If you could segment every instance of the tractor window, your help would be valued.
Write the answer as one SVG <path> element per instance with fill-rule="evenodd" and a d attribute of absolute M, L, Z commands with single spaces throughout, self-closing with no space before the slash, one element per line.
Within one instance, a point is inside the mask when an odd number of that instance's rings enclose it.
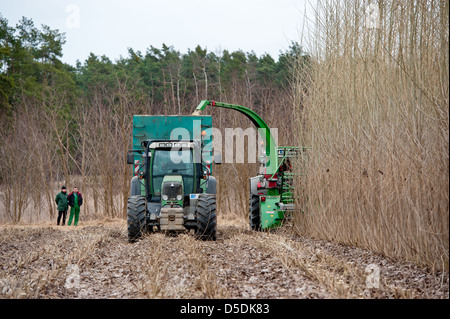
<path fill-rule="evenodd" d="M 185 149 L 178 151 L 172 151 L 169 149 L 158 149 L 154 152 L 152 168 L 152 195 L 156 197 L 161 197 L 161 185 L 165 175 L 182 175 L 184 186 L 184 193 L 187 194 L 193 193 L 194 179 L 194 166 L 191 149 Z"/>

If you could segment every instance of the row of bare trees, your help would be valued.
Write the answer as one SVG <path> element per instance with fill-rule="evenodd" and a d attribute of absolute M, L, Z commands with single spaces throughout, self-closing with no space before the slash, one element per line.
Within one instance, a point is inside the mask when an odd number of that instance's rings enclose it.
<path fill-rule="evenodd" d="M 303 187 L 299 188 L 300 205 L 304 213 L 298 216 L 296 225 L 303 234 L 360 246 L 393 257 L 411 260 L 435 269 L 448 269 L 449 255 L 449 19 L 449 2 L 445 1 L 353 1 L 317 1 L 315 11 L 318 17 L 310 35 L 311 71 L 306 79 L 301 71 L 297 76 L 296 97 L 304 121 L 298 124 L 301 143 L 312 147 L 307 158 L 302 163 L 303 174 L 298 182 Z"/>
<path fill-rule="evenodd" d="M 133 84 L 126 78 L 118 79 L 113 88 L 99 86 L 94 89 L 92 100 L 81 99 L 80 103 L 70 108 L 65 107 L 66 101 L 53 99 L 54 88 L 48 87 L 47 98 L 40 106 L 38 101 L 24 98 L 10 119 L 2 118 L 0 168 L 1 184 L 0 197 L 4 213 L 2 219 L 16 223 L 22 220 L 26 211 L 30 221 L 51 217 L 55 214 L 54 197 L 63 184 L 70 188 L 77 185 L 85 193 L 86 200 L 93 205 L 85 205 L 85 214 L 102 215 L 112 217 L 120 216 L 126 208 L 129 181 L 131 172 L 124 159 L 127 151 L 130 147 L 132 119 L 133 114 L 143 113 L 144 103 L 133 98 L 129 86 Z"/>

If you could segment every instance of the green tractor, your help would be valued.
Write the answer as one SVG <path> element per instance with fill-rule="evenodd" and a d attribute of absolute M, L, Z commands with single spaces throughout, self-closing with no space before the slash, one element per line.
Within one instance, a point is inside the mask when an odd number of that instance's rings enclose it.
<path fill-rule="evenodd" d="M 126 163 L 134 165 L 134 176 L 131 181 L 131 189 L 127 207 L 128 237 L 129 241 L 133 242 L 140 238 L 144 232 L 163 231 L 173 232 L 188 231 L 196 234 L 199 239 L 208 240 L 216 240 L 216 180 L 212 175 L 213 168 L 212 139 L 212 123 L 211 116 L 155 116 L 135 115 L 133 119 L 133 150 L 128 151 Z M 218 153 L 215 159 L 215 164 L 221 164 L 221 155 Z"/>
<path fill-rule="evenodd" d="M 250 178 L 249 221 L 251 229 L 259 231 L 279 227 L 295 210 L 293 195 L 293 174 L 290 159 L 299 156 L 299 147 L 278 147 L 267 124 L 253 111 L 242 106 L 219 102 L 204 100 L 197 107 L 191 116 L 157 116 L 135 115 L 133 119 L 133 149 L 127 153 L 127 163 L 134 165 L 134 176 L 131 181 L 131 188 L 127 213 L 129 242 L 134 242 L 146 232 L 161 231 L 178 232 L 186 230 L 196 234 L 197 238 L 205 240 L 216 240 L 217 217 L 216 212 L 216 180 L 213 174 L 213 164 L 222 164 L 221 152 L 214 152 L 212 145 L 212 116 L 200 115 L 206 106 L 221 107 L 238 111 L 248 117 L 258 129 L 264 144 L 264 151 L 260 159 L 260 168 L 257 176 Z"/>

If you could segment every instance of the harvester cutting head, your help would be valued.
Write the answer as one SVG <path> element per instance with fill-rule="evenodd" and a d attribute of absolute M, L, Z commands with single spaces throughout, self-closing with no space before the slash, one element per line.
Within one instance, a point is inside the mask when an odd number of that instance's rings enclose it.
<path fill-rule="evenodd" d="M 258 130 L 261 135 L 265 149 L 264 154 L 260 161 L 261 165 L 257 176 L 250 178 L 249 218 L 249 222 L 251 229 L 256 230 L 268 229 L 280 226 L 283 222 L 291 213 L 296 211 L 294 197 L 294 176 L 296 175 L 292 168 L 292 162 L 297 156 L 307 148 L 291 147 L 278 147 L 269 127 L 263 119 L 253 111 L 243 106 L 213 101 L 203 100 L 197 107 L 193 114 L 197 115 L 207 106 L 220 107 L 235 110 L 241 113 L 251 120 Z"/>

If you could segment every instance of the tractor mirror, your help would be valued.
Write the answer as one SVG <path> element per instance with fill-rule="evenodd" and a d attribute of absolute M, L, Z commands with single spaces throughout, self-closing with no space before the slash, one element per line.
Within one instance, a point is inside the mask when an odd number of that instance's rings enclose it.
<path fill-rule="evenodd" d="M 221 165 L 222 163 L 222 153 L 219 151 L 215 151 L 214 156 L 214 163 L 218 165 Z"/>
<path fill-rule="evenodd" d="M 130 151 L 128 151 L 127 154 L 127 164 L 134 164 L 134 153 Z"/>

